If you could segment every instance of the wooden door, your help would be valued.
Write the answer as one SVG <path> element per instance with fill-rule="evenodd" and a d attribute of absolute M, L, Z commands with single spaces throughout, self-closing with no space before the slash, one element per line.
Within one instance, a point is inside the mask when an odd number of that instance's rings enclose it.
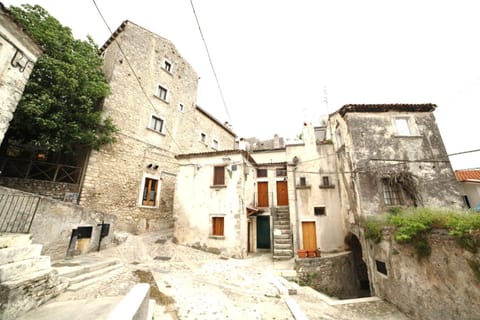
<path fill-rule="evenodd" d="M 269 206 L 268 187 L 268 182 L 257 182 L 258 188 L 258 207 L 267 207 Z"/>
<path fill-rule="evenodd" d="M 303 249 L 306 250 L 316 250 L 317 248 L 316 237 L 316 233 L 315 222 L 302 222 L 302 229 Z"/>
<path fill-rule="evenodd" d="M 287 181 L 277 181 L 276 185 L 277 199 L 277 205 L 280 206 L 287 206 L 288 204 L 288 192 Z"/>
<path fill-rule="evenodd" d="M 270 249 L 270 216 L 257 216 L 257 248 L 262 249 Z"/>

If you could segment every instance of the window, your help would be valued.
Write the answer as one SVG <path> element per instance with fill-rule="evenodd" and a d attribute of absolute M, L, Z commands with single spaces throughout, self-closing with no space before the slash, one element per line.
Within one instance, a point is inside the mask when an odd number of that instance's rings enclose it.
<path fill-rule="evenodd" d="M 385 204 L 391 206 L 397 205 L 401 205 L 402 203 L 400 195 L 400 190 L 398 186 L 398 185 L 390 183 L 389 179 L 382 179 L 383 189 Z"/>
<path fill-rule="evenodd" d="M 277 168 L 276 171 L 276 176 L 279 177 L 283 177 L 287 176 L 287 172 L 286 167 L 281 167 L 283 168 Z"/>
<path fill-rule="evenodd" d="M 467 195 L 463 195 L 462 197 L 465 205 L 466 205 L 467 208 L 471 208 L 471 205 Z"/>
<path fill-rule="evenodd" d="M 382 261 L 376 260 L 375 259 L 376 265 L 376 267 L 377 271 L 385 275 L 388 275 L 387 270 L 386 263 Z"/>
<path fill-rule="evenodd" d="M 145 206 L 154 206 L 156 205 L 157 195 L 159 180 L 150 178 L 145 178 L 144 187 L 143 185 L 142 205 Z"/>
<path fill-rule="evenodd" d="M 163 133 L 164 129 L 164 120 L 158 116 L 152 115 L 151 118 L 149 126 L 149 129 L 156 131 L 160 133 Z"/>
<path fill-rule="evenodd" d="M 268 172 L 267 169 L 257 169 L 257 178 L 266 178 L 268 176 Z"/>
<path fill-rule="evenodd" d="M 167 101 L 167 92 L 168 92 L 166 88 L 165 88 L 160 85 L 159 85 L 157 89 L 157 96 L 162 100 Z"/>
<path fill-rule="evenodd" d="M 329 186 L 330 184 L 330 180 L 328 176 L 323 176 L 322 179 L 323 186 Z"/>
<path fill-rule="evenodd" d="M 314 207 L 314 215 L 317 216 L 325 216 L 326 214 L 326 208 L 323 206 L 317 206 L 319 207 Z"/>
<path fill-rule="evenodd" d="M 163 69 L 170 73 L 172 72 L 172 65 L 168 60 L 164 60 Z"/>
<path fill-rule="evenodd" d="M 213 139 L 212 142 L 212 148 L 216 150 L 218 150 L 219 146 L 219 143 L 217 139 Z"/>
<path fill-rule="evenodd" d="M 212 217 L 212 236 L 224 236 L 224 217 Z"/>
<path fill-rule="evenodd" d="M 302 186 L 306 186 L 306 177 L 300 177 L 299 180 L 299 185 Z"/>
<path fill-rule="evenodd" d="M 395 123 L 396 131 L 397 135 L 402 136 L 410 136 L 411 134 L 410 129 L 408 123 L 408 119 L 406 118 L 397 118 L 396 120 L 395 118 Z"/>
<path fill-rule="evenodd" d="M 214 169 L 214 182 L 213 180 L 214 185 L 225 185 L 225 166 L 215 166 Z"/>
<path fill-rule="evenodd" d="M 181 112 L 184 112 L 185 110 L 185 109 L 184 105 L 180 103 L 178 106 L 178 110 Z"/>
<path fill-rule="evenodd" d="M 206 134 L 202 132 L 201 134 L 200 132 L 200 141 L 204 143 L 205 145 L 207 142 L 207 136 Z"/>

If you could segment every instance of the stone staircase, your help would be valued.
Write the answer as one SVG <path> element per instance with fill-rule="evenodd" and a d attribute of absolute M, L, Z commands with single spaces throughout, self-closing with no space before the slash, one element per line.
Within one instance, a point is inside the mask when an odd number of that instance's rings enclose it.
<path fill-rule="evenodd" d="M 285 260 L 293 258 L 292 233 L 290 221 L 289 207 L 277 207 L 272 214 L 274 215 L 273 220 L 273 259 L 280 260 Z"/>
<path fill-rule="evenodd" d="M 42 246 L 38 244 L 32 244 L 31 235 L 27 234 L 1 233 L 0 236 L 0 320 L 16 319 L 20 314 L 37 307 L 45 302 L 61 293 L 66 288 L 67 284 L 59 279 L 57 272 L 51 268 L 50 257 L 41 255 Z"/>
<path fill-rule="evenodd" d="M 55 261 L 53 265 L 54 269 L 58 272 L 59 276 L 69 284 L 67 291 L 77 291 L 93 284 L 102 279 L 104 280 L 117 274 L 123 271 L 123 265 L 119 259 L 111 258 L 104 258 L 88 256 L 76 256 L 75 258 L 66 260 Z"/>

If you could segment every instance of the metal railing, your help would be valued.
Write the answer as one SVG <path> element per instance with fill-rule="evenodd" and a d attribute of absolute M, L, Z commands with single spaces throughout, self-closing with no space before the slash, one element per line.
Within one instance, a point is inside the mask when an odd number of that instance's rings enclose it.
<path fill-rule="evenodd" d="M 39 205 L 40 197 L 36 196 L 24 195 L 0 194 L 0 232 L 19 233 L 29 233 L 31 226 Z"/>
<path fill-rule="evenodd" d="M 62 182 L 76 184 L 80 181 L 82 171 L 82 167 L 60 164 L 50 163 L 42 161 L 36 161 L 23 159 L 9 158 L 2 158 L 1 161 L 0 169 L 2 176 L 29 179 L 44 180 L 56 182 Z"/>

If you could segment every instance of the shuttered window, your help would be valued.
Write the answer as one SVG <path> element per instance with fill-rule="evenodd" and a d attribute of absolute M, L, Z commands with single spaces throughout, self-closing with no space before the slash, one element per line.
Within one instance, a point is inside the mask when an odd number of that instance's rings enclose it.
<path fill-rule="evenodd" d="M 157 197 L 158 181 L 159 180 L 149 178 L 145 178 L 142 201 L 142 205 L 147 206 L 155 206 Z"/>
<path fill-rule="evenodd" d="M 213 217 L 212 220 L 212 235 L 215 236 L 224 236 L 224 217 Z"/>
<path fill-rule="evenodd" d="M 214 185 L 225 185 L 225 166 L 215 166 L 214 169 L 214 182 L 213 180 Z"/>

